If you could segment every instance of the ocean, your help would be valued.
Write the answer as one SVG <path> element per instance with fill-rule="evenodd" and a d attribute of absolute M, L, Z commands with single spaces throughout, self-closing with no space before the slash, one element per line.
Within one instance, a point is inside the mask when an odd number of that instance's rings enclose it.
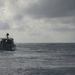
<path fill-rule="evenodd" d="M 75 75 L 75 43 L 19 43 L 15 45 L 17 46 L 15 51 L 1 51 L 0 49 L 0 75 Z"/>

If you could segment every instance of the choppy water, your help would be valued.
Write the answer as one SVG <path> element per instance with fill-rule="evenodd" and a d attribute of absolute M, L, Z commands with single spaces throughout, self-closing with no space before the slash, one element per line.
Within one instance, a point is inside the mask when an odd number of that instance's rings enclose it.
<path fill-rule="evenodd" d="M 46 43 L 44 44 L 45 43 L 39 44 L 34 44 L 30 43 L 32 44 L 17 44 L 17 50 L 15 51 L 0 51 L 0 75 L 75 75 L 75 46 L 74 42 L 72 45 L 72 43 L 66 44 L 62 43 L 64 44 L 55 44 L 57 43 L 53 44 Z"/>

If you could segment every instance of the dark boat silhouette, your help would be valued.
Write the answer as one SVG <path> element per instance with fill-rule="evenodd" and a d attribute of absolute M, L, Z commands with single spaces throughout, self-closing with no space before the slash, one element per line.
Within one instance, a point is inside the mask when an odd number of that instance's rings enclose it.
<path fill-rule="evenodd" d="M 16 49 L 16 45 L 14 43 L 14 39 L 13 38 L 9 38 L 9 33 L 7 33 L 6 36 L 6 38 L 0 38 L 0 50 L 7 50 L 14 51 Z"/>

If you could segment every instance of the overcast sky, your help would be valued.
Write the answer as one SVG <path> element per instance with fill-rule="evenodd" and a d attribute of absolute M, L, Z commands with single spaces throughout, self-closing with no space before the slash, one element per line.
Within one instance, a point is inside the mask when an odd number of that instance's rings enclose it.
<path fill-rule="evenodd" d="M 58 42 L 75 42 L 75 0 L 0 0 L 0 38 L 5 37 L 5 36 L 7 32 L 10 33 L 10 37 L 13 37 L 14 38 L 16 43 L 38 43 L 36 42 L 41 43 L 45 43 L 49 42 L 47 43 Z"/>

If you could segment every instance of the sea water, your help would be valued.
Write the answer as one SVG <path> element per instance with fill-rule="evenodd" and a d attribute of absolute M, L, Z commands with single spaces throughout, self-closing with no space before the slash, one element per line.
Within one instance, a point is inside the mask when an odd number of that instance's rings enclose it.
<path fill-rule="evenodd" d="M 14 51 L 1 51 L 0 49 L 0 75 L 75 75 L 75 43 L 24 43 L 26 44 L 22 43 L 24 44 L 20 43 L 22 44 L 15 44 L 17 45 L 17 49 Z"/>

